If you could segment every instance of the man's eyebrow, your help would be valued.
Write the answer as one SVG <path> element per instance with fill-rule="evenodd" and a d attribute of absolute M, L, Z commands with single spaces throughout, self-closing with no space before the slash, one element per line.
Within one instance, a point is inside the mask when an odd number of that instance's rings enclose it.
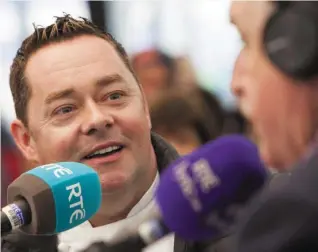
<path fill-rule="evenodd" d="M 63 98 L 66 98 L 70 96 L 74 93 L 75 93 L 74 89 L 65 89 L 65 90 L 54 92 L 48 95 L 45 99 L 45 104 L 49 104 L 56 100 Z"/>
<path fill-rule="evenodd" d="M 69 97 L 70 96 L 75 93 L 75 90 L 72 88 L 68 89 L 67 89 L 60 91 L 54 92 L 48 95 L 45 99 L 45 104 L 49 104 L 56 100 Z M 104 87 L 117 82 L 122 82 L 125 80 L 118 74 L 110 74 L 112 75 L 108 75 L 101 78 L 96 81 L 95 84 L 98 87 Z"/>
<path fill-rule="evenodd" d="M 96 85 L 99 87 L 104 87 L 117 82 L 124 82 L 124 81 L 123 77 L 118 74 L 110 74 L 112 75 L 108 75 L 101 78 L 96 81 Z"/>

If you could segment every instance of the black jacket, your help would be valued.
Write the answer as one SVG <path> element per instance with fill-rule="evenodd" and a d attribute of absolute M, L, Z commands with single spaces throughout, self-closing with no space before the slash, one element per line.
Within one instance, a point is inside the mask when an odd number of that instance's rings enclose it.
<path fill-rule="evenodd" d="M 58 240 L 56 235 L 50 236 L 34 236 L 28 235 L 19 231 L 16 231 L 2 238 L 2 242 L 1 246 L 3 252 L 56 252 Z M 162 138 L 158 135 L 152 132 L 152 143 L 156 154 L 157 160 L 157 165 L 160 172 L 165 168 L 172 162 L 179 157 L 179 156 L 175 149 L 171 146 Z M 174 252 L 195 252 L 200 251 L 209 243 L 202 243 L 186 242 L 175 235 Z M 219 252 L 217 246 L 213 248 L 213 252 Z"/>
<path fill-rule="evenodd" d="M 263 190 L 261 194 L 246 211 L 246 215 L 234 237 L 231 245 L 234 247 L 228 251 L 243 252 L 318 252 L 318 150 L 308 157 L 300 162 L 289 173 L 285 173 L 274 176 L 269 185 Z"/>

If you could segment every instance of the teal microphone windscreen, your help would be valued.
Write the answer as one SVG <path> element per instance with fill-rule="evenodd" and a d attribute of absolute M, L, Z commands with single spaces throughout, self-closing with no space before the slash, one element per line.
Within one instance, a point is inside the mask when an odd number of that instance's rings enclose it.
<path fill-rule="evenodd" d="M 25 232 L 33 234 L 53 234 L 62 232 L 70 229 L 84 222 L 92 217 L 100 208 L 102 192 L 98 174 L 91 168 L 81 163 L 73 162 L 60 162 L 37 167 L 23 174 L 8 186 L 8 202 L 12 203 L 3 208 L 1 214 L 1 220 L 7 219 L 5 227 L 12 230 L 20 227 Z M 2 233 L 10 231 L 2 229 Z"/>

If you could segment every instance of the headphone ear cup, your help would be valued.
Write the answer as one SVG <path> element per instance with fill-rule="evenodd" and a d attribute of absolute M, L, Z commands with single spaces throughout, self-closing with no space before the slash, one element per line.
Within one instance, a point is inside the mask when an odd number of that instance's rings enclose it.
<path fill-rule="evenodd" d="M 266 53 L 273 64 L 286 74 L 293 78 L 304 80 L 311 78 L 318 74 L 318 29 L 317 18 L 307 14 L 304 10 L 299 8 L 299 5 L 296 4 L 285 9 L 280 9 L 270 17 L 265 27 L 263 40 Z"/>

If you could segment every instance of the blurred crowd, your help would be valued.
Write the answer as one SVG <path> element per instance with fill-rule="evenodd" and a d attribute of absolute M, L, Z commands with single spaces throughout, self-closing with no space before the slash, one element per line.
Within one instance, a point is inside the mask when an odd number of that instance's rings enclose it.
<path fill-rule="evenodd" d="M 137 77 L 144 90 L 150 110 L 153 131 L 158 133 L 168 140 L 178 151 L 182 155 L 186 155 L 207 142 L 212 140 L 221 135 L 231 133 L 239 133 L 249 135 L 248 125 L 239 112 L 231 110 L 231 111 L 224 109 L 217 96 L 206 90 L 200 86 L 190 60 L 186 56 L 175 58 L 157 49 L 151 49 L 131 56 L 131 63 L 135 71 Z M 8 128 L 3 123 L 1 130 L 1 143 L 2 157 L 1 161 L 2 173 L 2 206 L 5 202 L 6 196 L 6 189 L 9 183 L 16 178 L 19 174 L 27 169 L 34 167 L 34 164 L 25 162 L 15 147 Z"/>
<path fill-rule="evenodd" d="M 224 109 L 217 96 L 201 87 L 196 77 L 195 72 L 190 61 L 186 56 L 182 57 L 174 58 L 158 50 L 154 49 L 148 51 L 142 52 L 132 56 L 132 64 L 138 78 L 145 91 L 150 109 L 152 122 L 153 131 L 157 132 L 167 139 L 182 155 L 189 153 L 203 144 L 216 138 L 221 135 L 231 133 L 240 133 L 249 135 L 247 123 L 238 111 L 228 110 Z"/>

